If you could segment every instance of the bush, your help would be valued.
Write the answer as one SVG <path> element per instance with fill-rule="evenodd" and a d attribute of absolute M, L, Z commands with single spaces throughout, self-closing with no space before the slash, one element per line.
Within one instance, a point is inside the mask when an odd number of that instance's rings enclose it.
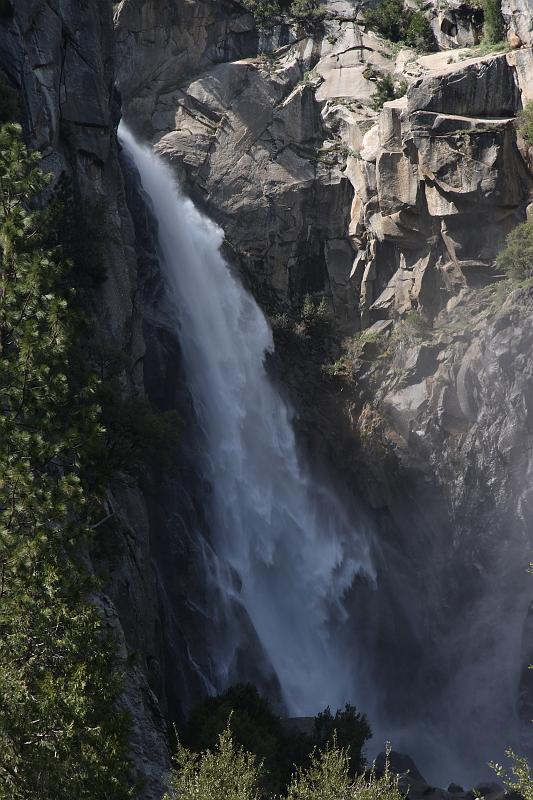
<path fill-rule="evenodd" d="M 257 25 L 260 28 L 271 27 L 274 23 L 276 18 L 280 13 L 280 8 L 278 0 L 243 0 L 243 4 L 253 15 Z"/>
<path fill-rule="evenodd" d="M 328 745 L 324 751 L 315 752 L 312 757 L 310 765 L 305 769 L 298 769 L 290 784 L 287 796 L 288 800 L 348 800 L 351 794 L 351 779 L 349 773 L 349 759 L 346 751 L 339 749 L 334 743 L 333 747 Z"/>
<path fill-rule="evenodd" d="M 363 746 L 372 734 L 366 716 L 357 712 L 355 707 L 348 705 L 333 716 L 329 708 L 315 717 L 313 734 L 309 735 L 296 731 L 287 731 L 279 716 L 273 712 L 268 702 L 260 696 L 252 684 L 240 684 L 230 688 L 218 696 L 207 698 L 192 710 L 183 740 L 186 747 L 197 753 L 213 750 L 224 730 L 228 728 L 235 744 L 253 754 L 263 766 L 260 783 L 267 792 L 279 793 L 287 788 L 295 766 L 302 768 L 307 766 L 315 749 L 322 751 L 336 743 L 346 749 L 353 776 L 364 767 Z"/>
<path fill-rule="evenodd" d="M 262 793 L 262 767 L 253 756 L 234 744 L 230 731 L 227 729 L 220 735 L 216 747 L 197 755 L 180 746 L 175 761 L 175 768 L 170 777 L 171 789 L 163 800 L 260 800 L 274 800 L 273 796 Z M 396 778 L 386 769 L 383 777 L 377 777 L 373 770 L 367 775 L 359 775 L 354 782 L 350 776 L 350 761 L 348 753 L 334 742 L 324 750 L 313 752 L 308 767 L 297 769 L 284 796 L 289 800 L 403 800 Z"/>
<path fill-rule="evenodd" d="M 428 20 L 421 11 L 414 12 L 404 6 L 402 0 L 383 0 L 374 8 L 366 11 L 364 19 L 366 25 L 377 32 L 385 38 L 393 42 L 404 42 L 407 46 L 422 50 L 432 50 L 435 45 L 434 37 Z"/>
<path fill-rule="evenodd" d="M 252 13 L 259 28 L 265 28 L 272 27 L 283 12 L 288 10 L 288 15 L 298 22 L 302 23 L 317 24 L 324 18 L 326 11 L 326 7 L 317 0 L 293 0 L 290 4 L 276 0 L 243 0 L 243 5 Z"/>
<path fill-rule="evenodd" d="M 332 319 L 329 307 L 326 298 L 314 299 L 308 293 L 305 297 L 295 329 L 296 333 L 301 336 L 317 339 L 326 336 L 329 332 L 331 327 Z"/>
<path fill-rule="evenodd" d="M 506 753 L 511 762 L 511 775 L 501 764 L 492 763 L 491 766 L 502 781 L 510 793 L 517 795 L 524 800 L 533 800 L 533 778 L 529 764 L 526 758 L 517 755 L 511 750 L 507 750 Z"/>
<path fill-rule="evenodd" d="M 290 7 L 290 15 L 298 21 L 305 23 L 318 23 L 324 19 L 326 11 L 326 7 L 316 0 L 292 0 Z"/>
<path fill-rule="evenodd" d="M 379 778 L 373 769 L 366 775 L 360 775 L 352 782 L 350 775 L 350 760 L 347 752 L 334 743 L 324 751 L 314 754 L 308 770 L 299 770 L 294 777 L 289 789 L 288 800 L 405 800 L 398 787 L 398 778 L 390 773 L 388 763 L 389 746 L 387 746 L 387 759 L 385 773 Z"/>
<path fill-rule="evenodd" d="M 122 684 L 116 645 L 102 614 L 92 601 L 97 583 L 84 567 L 83 554 L 103 511 L 106 487 L 91 456 L 103 441 L 101 409 L 93 398 L 98 382 L 78 344 L 88 338 L 88 325 L 73 266 L 58 247 L 50 247 L 50 214 L 32 208 L 51 180 L 39 170 L 40 153 L 28 153 L 18 125 L 6 124 L 0 128 L 0 254 L 2 278 L 0 313 L 0 549 L 1 581 L 0 626 L 0 781 L 2 800 L 37 797 L 41 800 L 107 800 L 124 800 L 132 795 L 128 785 L 127 718 L 115 708 Z"/>
<path fill-rule="evenodd" d="M 435 43 L 433 32 L 430 23 L 424 14 L 421 11 L 411 12 L 410 18 L 405 35 L 405 43 L 418 51 L 430 51 L 434 49 Z"/>
<path fill-rule="evenodd" d="M 372 101 L 371 105 L 373 109 L 377 111 L 381 110 L 385 102 L 396 99 L 403 96 L 407 90 L 407 84 L 404 80 L 396 84 L 391 75 L 387 74 L 380 78 L 376 82 L 376 88 L 372 96 Z"/>
<path fill-rule="evenodd" d="M 518 116 L 518 130 L 529 145 L 533 145 L 533 100 L 529 100 Z"/>
<path fill-rule="evenodd" d="M 508 234 L 505 247 L 497 257 L 496 262 L 499 268 L 503 270 L 510 279 L 517 282 L 533 278 L 533 220 L 528 220 L 515 228 Z"/>
<path fill-rule="evenodd" d="M 253 684 L 237 684 L 219 695 L 207 698 L 192 709 L 189 718 L 184 739 L 185 744 L 195 752 L 201 752 L 214 747 L 220 735 L 228 725 L 228 719 L 232 717 L 229 725 L 233 737 L 236 743 L 254 754 L 262 761 L 269 762 L 277 752 L 279 742 L 283 737 L 282 721 L 272 710 L 268 701 L 262 698 Z"/>
<path fill-rule="evenodd" d="M 405 21 L 405 14 L 402 0 L 383 0 L 374 8 L 368 9 L 364 16 L 364 21 L 367 26 L 389 40 L 395 42 L 403 40 L 406 28 Z"/>
<path fill-rule="evenodd" d="M 362 771 L 365 765 L 363 754 L 363 747 L 371 736 L 371 730 L 366 715 L 358 713 L 353 705 L 347 704 L 343 710 L 337 710 L 334 717 L 328 707 L 315 718 L 314 729 L 314 743 L 318 748 L 323 750 L 326 745 L 338 744 L 347 753 L 350 763 L 350 771 L 353 776 Z"/>
<path fill-rule="evenodd" d="M 501 0 L 483 0 L 483 11 L 484 15 L 483 32 L 483 41 L 487 44 L 495 44 L 499 42 L 504 38 L 505 28 L 504 21 L 501 10 Z"/>
<path fill-rule="evenodd" d="M 171 776 L 171 789 L 163 800 L 259 800 L 260 790 L 261 768 L 257 764 L 254 756 L 244 751 L 233 743 L 229 727 L 219 735 L 217 746 L 212 750 L 207 750 L 200 756 L 179 745 L 175 761 L 175 768 Z"/>

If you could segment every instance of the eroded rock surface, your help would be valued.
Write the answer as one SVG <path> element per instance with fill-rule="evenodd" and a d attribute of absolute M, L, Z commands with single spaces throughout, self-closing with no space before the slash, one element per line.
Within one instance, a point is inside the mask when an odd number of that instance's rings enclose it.
<path fill-rule="evenodd" d="M 375 679 L 387 688 L 403 681 L 404 700 L 389 688 L 379 698 L 399 724 L 429 707 L 428 716 L 440 714 L 451 738 L 461 740 L 460 693 L 465 685 L 475 694 L 473 672 L 477 657 L 468 632 L 479 632 L 483 645 L 483 675 L 489 682 L 506 647 L 531 660 L 526 640 L 531 621 L 523 557 L 529 545 L 530 505 L 529 358 L 530 298 L 515 295 L 506 301 L 505 313 L 494 307 L 495 258 L 510 230 L 525 217 L 531 194 L 530 153 L 516 132 L 515 117 L 532 94 L 533 61 L 529 10 L 518 0 L 502 4 L 509 30 L 521 39 L 512 52 L 479 56 L 461 48 L 479 42 L 481 20 L 460 2 L 427 9 L 441 52 L 420 56 L 407 48 L 394 53 L 388 44 L 362 26 L 343 4 L 331 4 L 322 30 L 309 31 L 286 22 L 267 35 L 259 34 L 239 3 L 150 3 L 145 0 L 122 0 L 115 13 L 119 53 L 119 82 L 126 119 L 174 166 L 186 190 L 226 231 L 226 254 L 243 275 L 267 311 L 296 313 L 307 293 L 328 297 L 336 342 L 279 351 L 277 368 L 299 409 L 302 440 L 329 454 L 352 488 L 374 508 L 388 575 L 380 589 L 400 607 L 395 631 L 385 610 L 368 606 L 372 629 L 361 635 L 388 643 L 387 655 L 371 665 Z M 338 336 L 368 331 L 347 383 L 323 386 L 314 359 L 342 354 Z M 501 713 L 527 717 L 531 694 L 527 669 L 513 688 L 503 670 L 493 693 L 513 698 Z M 373 109 L 377 81 L 386 74 L 405 82 L 404 95 Z M 499 615 L 502 596 L 511 625 L 502 644 L 479 620 Z M 395 341 L 403 321 L 414 311 L 430 333 Z M 457 689 L 458 709 L 449 709 L 439 693 L 441 684 Z M 391 335 L 392 362 L 382 359 L 378 339 Z M 467 674 L 455 674 L 458 651 Z M 517 588 L 510 600 L 504 590 L 510 582 Z M 500 746 L 495 722 L 494 748 Z"/>
<path fill-rule="evenodd" d="M 41 149 L 44 168 L 58 178 L 63 174 L 71 178 L 86 215 L 100 202 L 106 207 L 106 231 L 101 231 L 108 278 L 99 290 L 92 313 L 97 333 L 111 349 L 125 353 L 133 366 L 123 378 L 131 394 L 143 390 L 142 358 L 145 348 L 142 335 L 138 261 L 136 256 L 134 227 L 127 204 L 115 132 L 119 109 L 113 89 L 114 75 L 113 27 L 110 3 L 93 0 L 84 3 L 31 0 L 14 3 L 7 0 L 0 4 L 0 66 L 21 94 L 25 135 L 31 147 Z M 157 673 L 161 644 L 157 621 L 160 615 L 160 593 L 152 554 L 146 502 L 139 488 L 117 485 L 108 495 L 108 510 L 116 519 L 113 556 L 92 553 L 93 563 L 109 577 L 99 598 L 107 623 L 115 631 L 126 670 L 122 703 L 131 715 L 132 782 L 143 781 L 142 800 L 160 798 L 169 764 L 167 733 L 160 703 L 165 701 L 161 678 Z"/>

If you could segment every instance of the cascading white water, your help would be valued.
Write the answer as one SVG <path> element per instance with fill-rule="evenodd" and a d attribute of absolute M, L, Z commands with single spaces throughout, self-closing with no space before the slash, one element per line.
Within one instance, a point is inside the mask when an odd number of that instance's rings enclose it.
<path fill-rule="evenodd" d="M 135 163 L 157 219 L 161 266 L 169 297 L 175 305 L 188 384 L 207 439 L 208 462 L 202 467 L 212 486 L 208 514 L 215 557 L 205 560 L 229 618 L 235 606 L 243 606 L 277 675 L 290 714 L 310 715 L 330 704 L 334 709 L 357 696 L 355 668 L 346 657 L 342 628 L 348 617 L 343 601 L 357 574 L 374 577 L 367 538 L 351 524 L 341 502 L 329 488 L 316 481 L 298 457 L 290 410 L 270 381 L 264 363 L 266 353 L 274 348 L 270 328 L 255 301 L 232 274 L 220 253 L 224 233 L 180 193 L 171 170 L 148 148 L 138 144 L 122 124 L 119 137 Z M 229 680 L 239 641 L 238 623 L 228 627 L 215 655 L 222 685 Z"/>

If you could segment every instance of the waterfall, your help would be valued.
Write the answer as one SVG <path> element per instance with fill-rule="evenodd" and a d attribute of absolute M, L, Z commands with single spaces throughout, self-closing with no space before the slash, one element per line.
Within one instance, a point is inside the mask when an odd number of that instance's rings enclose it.
<path fill-rule="evenodd" d="M 205 547 L 205 572 L 217 598 L 212 610 L 214 653 L 219 688 L 227 685 L 235 674 L 244 617 L 250 622 L 278 680 L 288 712 L 294 715 L 312 715 L 329 704 L 333 709 L 357 698 L 358 690 L 353 660 L 347 657 L 347 642 L 354 639 L 346 599 L 357 575 L 371 581 L 375 578 L 366 531 L 355 524 L 332 489 L 316 479 L 298 454 L 292 422 L 292 410 L 273 385 L 265 368 L 265 355 L 273 349 L 272 331 L 256 302 L 231 271 L 220 252 L 224 234 L 181 193 L 171 169 L 147 147 L 139 145 L 122 124 L 119 138 L 135 163 L 157 219 L 160 262 L 167 295 L 175 311 L 188 385 L 207 444 L 207 456 L 200 468 L 212 487 L 207 511 L 211 540 Z"/>

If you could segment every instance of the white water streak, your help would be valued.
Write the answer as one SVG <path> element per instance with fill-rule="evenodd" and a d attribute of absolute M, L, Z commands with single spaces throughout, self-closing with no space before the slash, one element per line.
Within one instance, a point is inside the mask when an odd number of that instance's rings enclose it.
<path fill-rule="evenodd" d="M 345 656 L 340 633 L 348 617 L 343 601 L 358 572 L 374 576 L 365 535 L 355 530 L 334 492 L 315 481 L 298 457 L 290 410 L 266 375 L 265 354 L 273 349 L 272 332 L 254 299 L 233 276 L 220 253 L 224 233 L 203 215 L 180 193 L 171 170 L 146 147 L 139 145 L 122 125 L 120 137 L 140 173 L 143 188 L 150 197 L 158 223 L 161 266 L 170 300 L 175 304 L 189 389 L 208 438 L 209 463 L 203 466 L 213 489 L 208 516 L 219 568 L 211 570 L 229 607 L 236 598 L 246 611 L 278 677 L 290 713 L 297 715 L 312 714 L 329 704 L 334 708 L 355 697 L 353 666 Z M 230 673 L 238 642 L 238 632 L 234 642 L 223 641 L 214 655 L 223 678 Z"/>

